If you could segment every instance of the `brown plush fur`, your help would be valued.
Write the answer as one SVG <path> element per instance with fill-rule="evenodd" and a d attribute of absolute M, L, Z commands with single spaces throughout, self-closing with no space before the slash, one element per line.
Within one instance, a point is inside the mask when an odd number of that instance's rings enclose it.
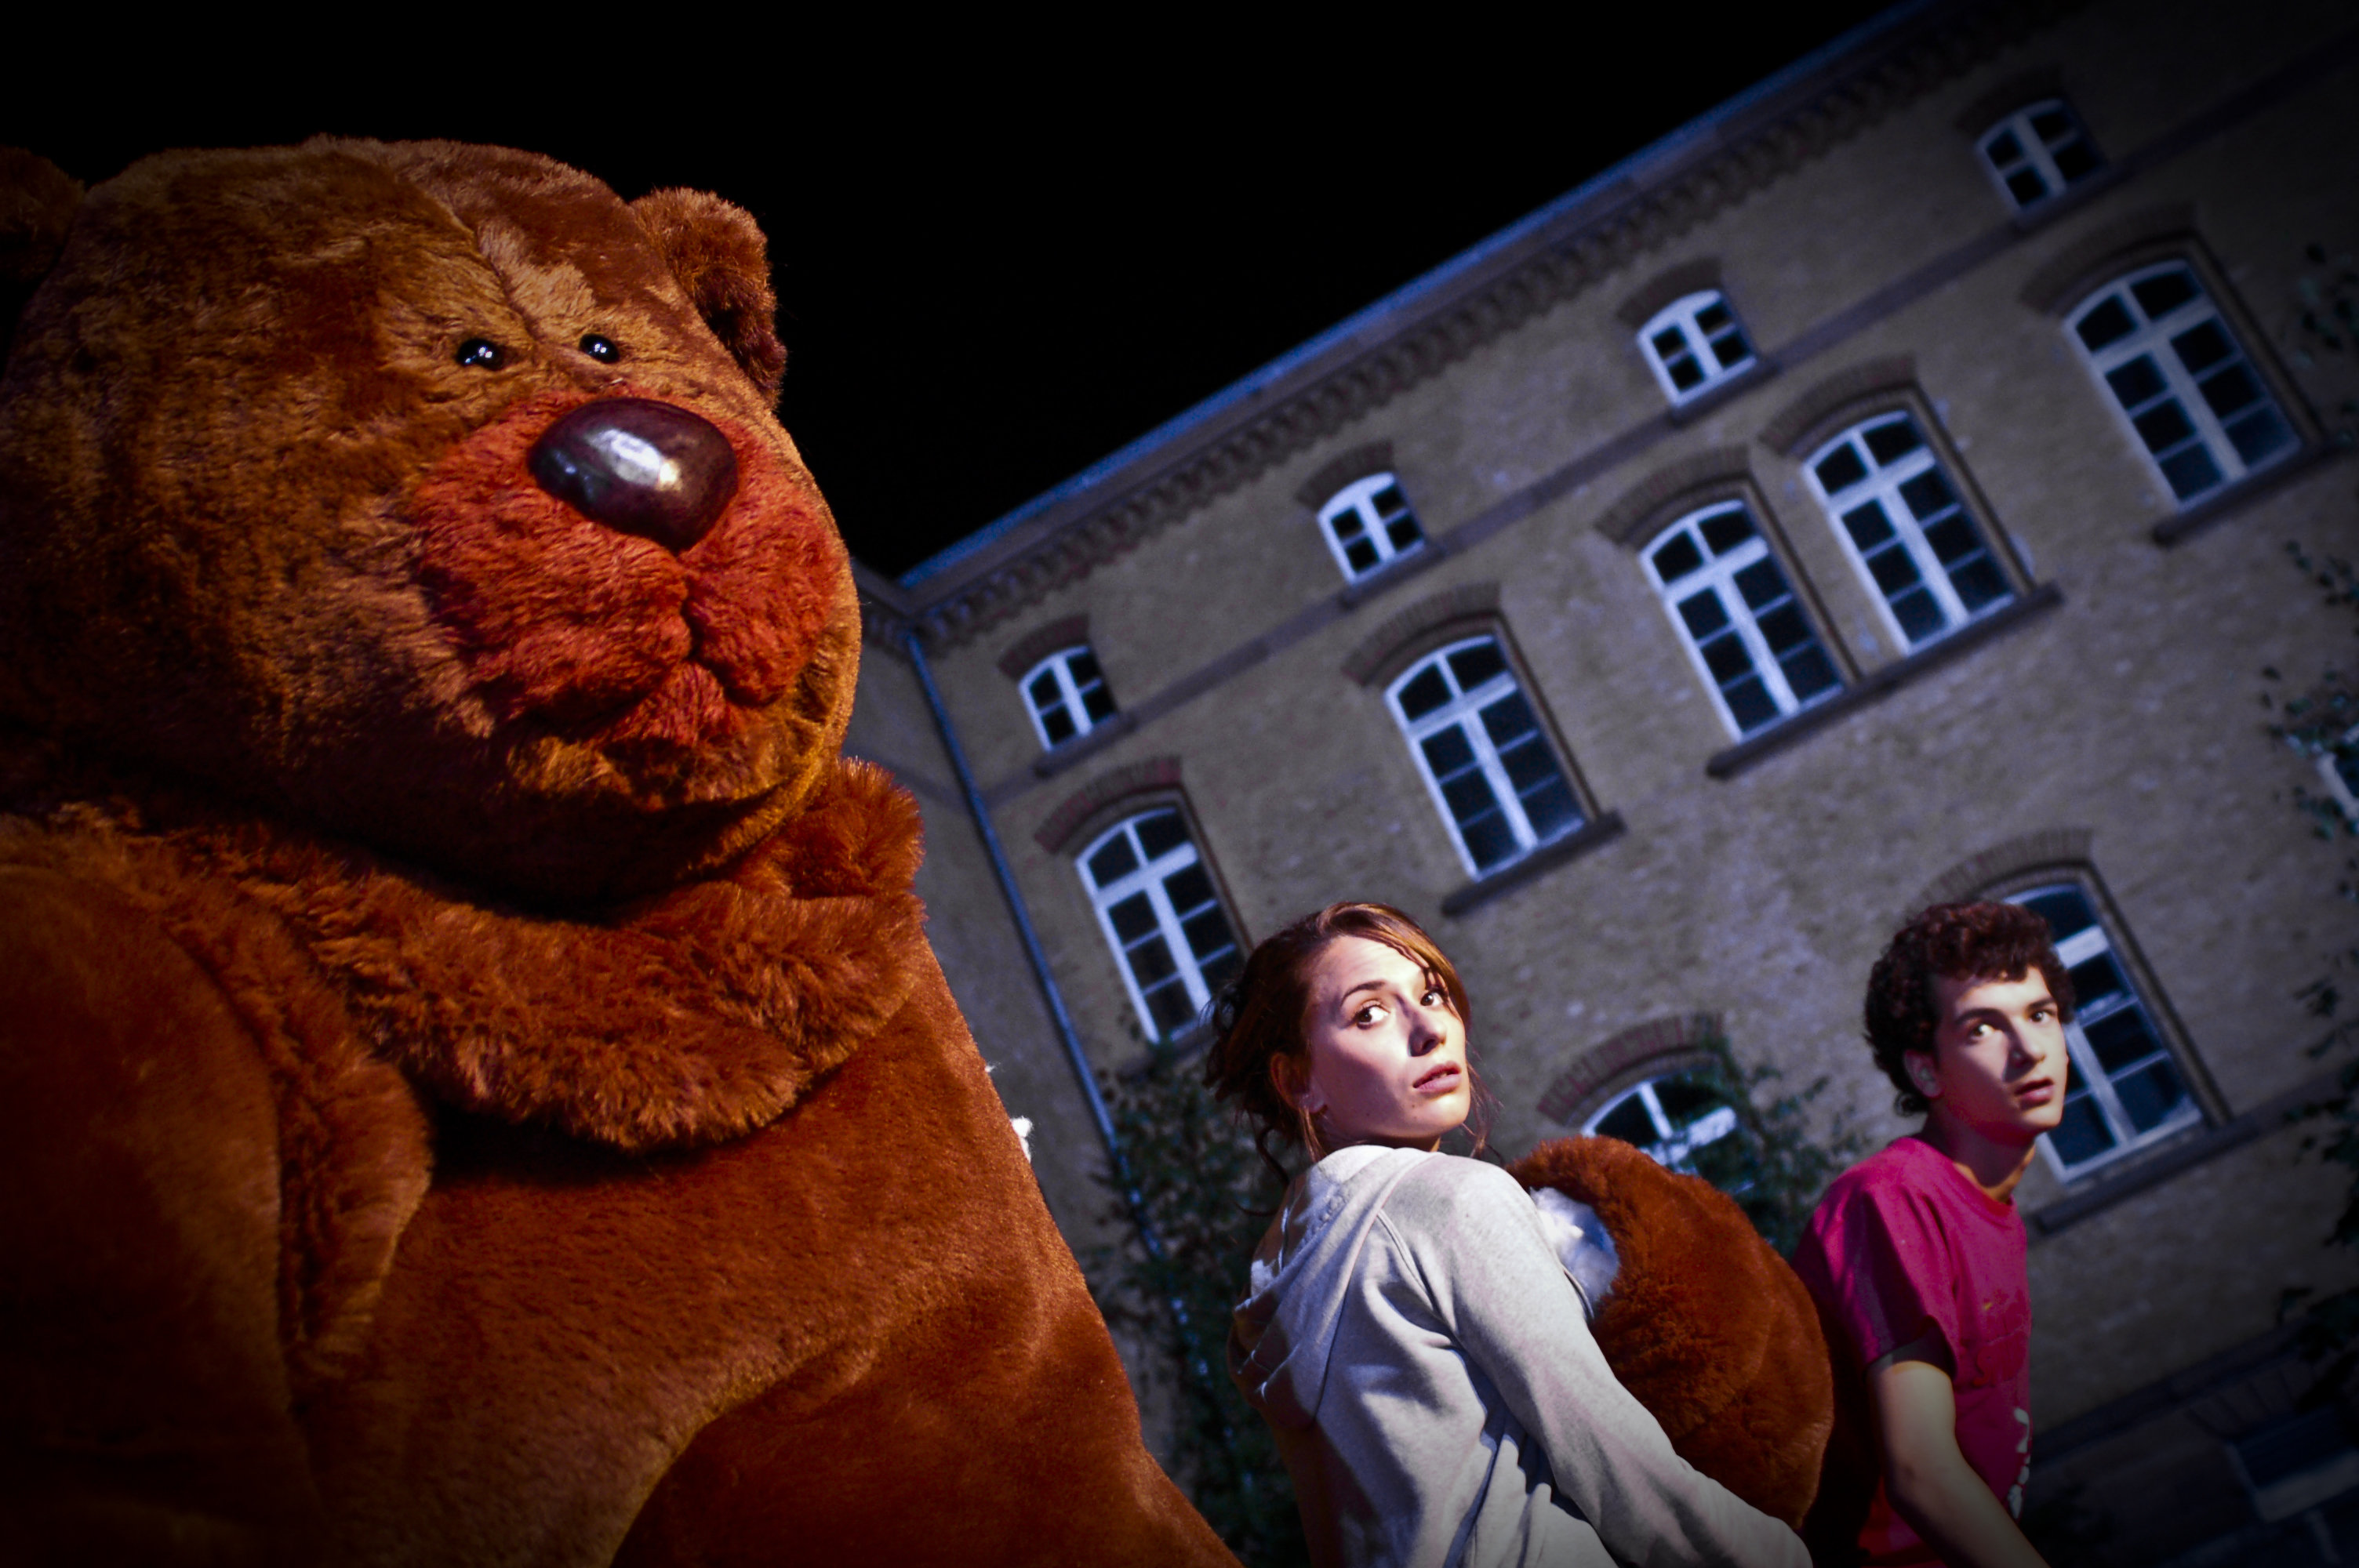
<path fill-rule="evenodd" d="M 0 377 L 0 1487 L 16 1561 L 178 1563 L 1217 1563 L 1232 1561 L 1146 1454 L 1124 1374 L 922 936 L 916 808 L 880 771 L 837 756 L 858 656 L 857 601 L 824 504 L 768 410 L 778 366 L 759 232 L 725 202 L 671 191 L 632 209 L 571 169 L 501 149 L 320 141 L 297 148 L 151 158 L 74 205 Z M 523 464 L 537 431 L 593 396 L 669 400 L 726 435 L 741 484 L 708 535 L 680 554 L 601 528 L 538 491 Z M 480 335 L 507 351 L 497 371 L 459 364 L 455 344 Z M 0 163 L 54 217 L 56 185 Z M 610 367 L 577 349 L 591 330 L 623 346 Z"/>
<path fill-rule="evenodd" d="M 1619 1379 L 1654 1414 L 1681 1456 L 1756 1507 L 1799 1528 L 1810 1508 L 1834 1411 L 1830 1362 L 1815 1308 L 1797 1275 L 1762 1239 L 1735 1203 L 1699 1178 L 1671 1173 L 1629 1144 L 1605 1138 L 1573 1138 L 1542 1144 L 1510 1169 L 1527 1188 L 1552 1187 L 1593 1207 L 1614 1241 L 1621 1263 L 1613 1294 L 1593 1326 L 1601 1349 Z"/>

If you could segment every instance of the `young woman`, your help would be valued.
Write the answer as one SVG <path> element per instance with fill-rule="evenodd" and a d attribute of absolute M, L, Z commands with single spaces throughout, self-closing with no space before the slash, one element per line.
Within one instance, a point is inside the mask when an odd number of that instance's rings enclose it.
<path fill-rule="evenodd" d="M 1438 1152 L 1441 1139 L 1474 1119 L 1474 1151 L 1481 1152 L 1484 1098 L 1467 1053 L 1467 995 L 1448 959 L 1408 916 L 1379 903 L 1337 903 L 1265 940 L 1216 1005 L 1206 1082 L 1260 1127 L 1256 1141 L 1299 1142 L 1316 1162 L 1295 1182 L 1252 1263 L 1250 1293 L 1234 1316 L 1231 1375 L 1272 1426 L 1296 1487 L 1314 1563 L 1359 1565 L 1728 1564 L 1734 1568 L 1801 1568 L 1809 1561 L 1799 1537 L 1689 1466 L 1606 1367 L 1587 1328 L 1583 1303 L 1551 1247 L 1532 1198 L 1498 1167 Z"/>

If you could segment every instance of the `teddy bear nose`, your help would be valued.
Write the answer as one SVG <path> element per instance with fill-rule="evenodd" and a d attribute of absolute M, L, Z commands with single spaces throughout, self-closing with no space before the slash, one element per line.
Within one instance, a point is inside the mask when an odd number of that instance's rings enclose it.
<path fill-rule="evenodd" d="M 714 426 L 684 408 L 650 399 L 618 397 L 588 402 L 552 424 L 531 449 L 527 462 L 540 488 L 609 528 L 654 540 L 678 554 L 702 538 L 734 493 L 738 481 L 738 465 L 729 440 Z"/>

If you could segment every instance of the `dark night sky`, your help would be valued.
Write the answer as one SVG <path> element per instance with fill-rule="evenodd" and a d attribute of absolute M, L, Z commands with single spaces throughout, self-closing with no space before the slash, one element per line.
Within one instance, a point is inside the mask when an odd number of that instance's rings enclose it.
<path fill-rule="evenodd" d="M 790 363 L 781 408 L 861 559 L 896 574 L 1877 12 L 1859 0 L 1806 0 L 1731 19 L 1686 5 L 1544 27 L 1437 9 L 1417 34 L 1360 21 L 1355 36 L 1285 43 L 1206 16 L 1186 38 L 1111 43 L 1086 59 L 1075 38 L 927 31 L 923 51 L 863 42 L 803 52 L 750 40 L 726 80 L 619 92 L 617 61 L 519 69 L 510 49 L 481 67 L 429 55 L 332 77 L 216 59 L 166 78 L 56 78 L 0 105 L 0 141 L 30 146 L 89 182 L 166 146 L 281 143 L 321 131 L 386 137 L 435 135 L 534 147 L 598 175 L 627 198 L 666 184 L 710 188 L 751 209 L 770 236 Z"/>

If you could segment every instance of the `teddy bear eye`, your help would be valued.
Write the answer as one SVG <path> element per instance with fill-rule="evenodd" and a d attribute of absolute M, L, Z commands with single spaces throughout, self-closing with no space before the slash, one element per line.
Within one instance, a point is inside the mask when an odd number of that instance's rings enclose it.
<path fill-rule="evenodd" d="M 455 359 L 459 364 L 473 368 L 496 369 L 503 363 L 506 356 L 498 345 L 485 339 L 478 337 L 463 341 L 456 350 Z"/>
<path fill-rule="evenodd" d="M 621 350 L 613 341 L 600 334 L 591 333 L 582 338 L 579 346 L 582 352 L 602 362 L 612 363 L 621 359 Z"/>

